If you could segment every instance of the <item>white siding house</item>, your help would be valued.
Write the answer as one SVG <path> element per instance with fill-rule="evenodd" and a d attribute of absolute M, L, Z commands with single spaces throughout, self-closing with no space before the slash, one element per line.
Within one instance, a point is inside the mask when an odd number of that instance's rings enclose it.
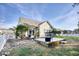
<path fill-rule="evenodd" d="M 50 31 L 52 31 L 52 26 L 51 28 L 50 24 L 46 21 L 44 22 L 43 23 L 39 25 L 39 37 L 45 37 L 45 32 Z"/>
<path fill-rule="evenodd" d="M 25 34 L 25 36 L 29 36 L 30 35 L 36 37 L 45 37 L 45 32 L 53 31 L 52 30 L 53 28 L 51 24 L 47 21 L 40 22 L 35 20 L 30 19 L 21 17 L 22 18 L 19 18 L 18 26 L 20 23 L 20 25 L 24 25 L 29 27 L 29 29 Z"/>

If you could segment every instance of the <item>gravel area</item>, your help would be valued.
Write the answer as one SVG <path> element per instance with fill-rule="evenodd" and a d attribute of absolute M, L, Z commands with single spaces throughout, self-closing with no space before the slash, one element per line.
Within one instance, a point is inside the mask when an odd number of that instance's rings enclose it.
<path fill-rule="evenodd" d="M 25 40 L 8 40 L 3 49 L 0 53 L 0 55 L 9 55 L 11 50 L 14 48 L 18 48 L 27 47 L 35 49 L 36 48 L 40 48 L 45 49 L 47 48 L 39 44 L 33 40 L 23 39 Z"/>

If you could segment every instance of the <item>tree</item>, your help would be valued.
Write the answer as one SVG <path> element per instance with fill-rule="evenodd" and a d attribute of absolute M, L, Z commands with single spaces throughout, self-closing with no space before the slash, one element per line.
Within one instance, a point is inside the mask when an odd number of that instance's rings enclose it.
<path fill-rule="evenodd" d="M 67 30 L 63 30 L 63 34 L 68 34 Z"/>
<path fill-rule="evenodd" d="M 73 9 L 74 7 L 79 6 L 79 3 L 73 3 L 72 5 Z"/>
<path fill-rule="evenodd" d="M 78 22 L 77 26 L 78 24 L 78 30 L 79 28 L 79 20 Z"/>
<path fill-rule="evenodd" d="M 23 39 L 26 31 L 28 31 L 28 27 L 23 25 L 18 25 L 16 28 L 16 34 L 15 32 L 16 38 L 19 37 L 22 39 Z"/>
<path fill-rule="evenodd" d="M 77 34 L 79 34 L 79 29 L 74 29 L 74 32 Z"/>
<path fill-rule="evenodd" d="M 77 6 L 79 6 L 79 3 L 76 3 L 72 4 L 72 6 L 73 8 Z M 78 31 L 79 34 L 79 22 L 78 20 L 78 25 L 77 23 L 78 29 L 75 31 Z M 79 15 L 79 11 L 76 11 L 78 15 Z"/>
<path fill-rule="evenodd" d="M 60 34 L 62 32 L 54 28 L 52 32 L 56 35 L 56 34 Z"/>

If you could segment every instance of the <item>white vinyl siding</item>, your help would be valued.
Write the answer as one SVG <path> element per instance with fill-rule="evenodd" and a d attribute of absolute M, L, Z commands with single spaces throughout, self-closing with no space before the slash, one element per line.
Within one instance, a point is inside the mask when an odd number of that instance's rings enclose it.
<path fill-rule="evenodd" d="M 52 29 L 48 23 L 46 22 L 45 22 L 39 26 L 39 37 L 45 37 L 45 31 L 49 30 L 53 30 Z"/>

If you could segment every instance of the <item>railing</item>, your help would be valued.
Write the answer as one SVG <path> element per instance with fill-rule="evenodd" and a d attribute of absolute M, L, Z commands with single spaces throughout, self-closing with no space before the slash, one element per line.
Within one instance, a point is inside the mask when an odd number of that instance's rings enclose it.
<path fill-rule="evenodd" d="M 4 35 L 0 35 L 0 53 L 3 48 L 6 42 L 7 41 L 5 36 Z"/>
<path fill-rule="evenodd" d="M 3 48 L 5 44 L 8 39 L 15 39 L 15 35 L 13 34 L 2 34 L 4 35 L 0 35 L 0 53 Z"/>

